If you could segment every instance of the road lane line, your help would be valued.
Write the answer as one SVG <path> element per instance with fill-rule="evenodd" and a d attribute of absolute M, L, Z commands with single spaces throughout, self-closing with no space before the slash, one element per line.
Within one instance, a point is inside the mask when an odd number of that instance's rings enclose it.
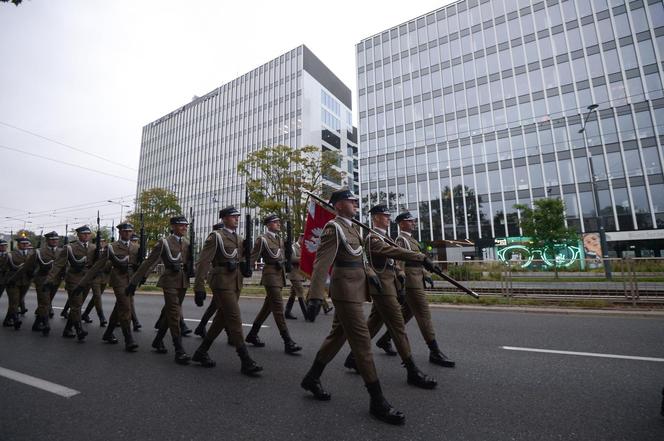
<path fill-rule="evenodd" d="M 555 350 L 541 349 L 520 347 L 502 346 L 502 348 L 506 350 L 530 352 L 570 355 L 594 357 L 607 358 L 622 359 L 643 361 L 664 362 L 664 358 L 646 357 L 622 355 L 597 353 L 567 351 Z"/>
<path fill-rule="evenodd" d="M 66 398 L 70 398 L 80 393 L 80 392 L 61 385 L 15 371 L 0 367 L 0 376 L 52 393 Z"/>

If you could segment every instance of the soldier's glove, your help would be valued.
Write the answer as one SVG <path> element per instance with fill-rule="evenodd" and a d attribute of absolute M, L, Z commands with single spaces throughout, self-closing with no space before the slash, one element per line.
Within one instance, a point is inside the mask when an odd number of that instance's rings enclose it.
<path fill-rule="evenodd" d="M 404 287 L 397 291 L 397 298 L 398 302 L 400 305 L 404 305 L 406 302 L 406 292 L 405 287 Z"/>
<path fill-rule="evenodd" d="M 423 266 L 426 270 L 432 272 L 436 272 L 440 270 L 436 267 L 435 266 L 433 262 L 430 258 L 426 257 L 423 261 Z"/>
<path fill-rule="evenodd" d="M 433 279 L 429 276 L 423 276 L 423 282 L 426 289 L 426 284 L 428 283 L 432 289 L 434 288 L 434 284 Z"/>
<path fill-rule="evenodd" d="M 125 288 L 125 294 L 128 296 L 134 296 L 137 287 L 135 284 L 131 283 Z"/>
<path fill-rule="evenodd" d="M 251 269 L 247 263 L 245 262 L 240 262 L 240 271 L 243 277 L 247 278 L 251 277 L 253 273 Z"/>
<path fill-rule="evenodd" d="M 312 322 L 314 322 L 316 318 L 320 311 L 323 301 L 320 299 L 313 298 L 308 300 L 307 307 L 307 319 Z"/>
<path fill-rule="evenodd" d="M 194 299 L 196 306 L 201 307 L 205 304 L 204 303 L 206 296 L 206 291 L 204 290 L 195 290 L 194 295 L 195 293 Z"/>
<path fill-rule="evenodd" d="M 379 277 L 375 275 L 371 275 L 369 276 L 368 277 L 369 283 L 379 292 L 377 293 L 382 293 L 382 286 Z"/>

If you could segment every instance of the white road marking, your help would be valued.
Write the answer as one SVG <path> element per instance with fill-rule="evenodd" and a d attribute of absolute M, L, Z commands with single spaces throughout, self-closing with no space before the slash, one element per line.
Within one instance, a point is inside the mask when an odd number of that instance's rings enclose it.
<path fill-rule="evenodd" d="M 634 356 L 610 354 L 597 353 L 554 350 L 519 347 L 503 346 L 501 347 L 506 350 L 519 351 L 543 353 L 583 356 L 594 357 L 607 358 L 622 359 L 643 361 L 664 362 L 664 358 Z"/>
<path fill-rule="evenodd" d="M 55 383 L 54 383 L 38 378 L 15 371 L 0 367 L 0 376 L 52 393 L 66 398 L 70 398 L 80 393 L 80 392 Z"/>

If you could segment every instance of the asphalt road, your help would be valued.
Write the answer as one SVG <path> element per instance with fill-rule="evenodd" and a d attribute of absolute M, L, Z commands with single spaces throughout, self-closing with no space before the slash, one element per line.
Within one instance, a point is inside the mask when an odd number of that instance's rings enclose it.
<path fill-rule="evenodd" d="M 330 326 L 332 316 L 321 316 L 313 325 L 300 319 L 288 322 L 293 338 L 305 348 L 300 356 L 287 356 L 271 317 L 260 335 L 268 347 L 249 351 L 265 369 L 261 378 L 253 379 L 240 375 L 238 357 L 222 335 L 210 351 L 218 366 L 210 370 L 194 365 L 184 367 L 174 364 L 168 338 L 169 355 L 157 355 L 148 349 L 154 332 L 151 328 L 163 302 L 157 295 L 137 295 L 136 306 L 144 328 L 138 335 L 139 353 L 125 354 L 122 345 L 103 345 L 97 320 L 86 328 L 91 332 L 85 344 L 59 337 L 65 322 L 56 313 L 50 338 L 30 331 L 36 301 L 34 292 L 29 292 L 25 327 L 18 332 L 7 328 L 0 329 L 0 367 L 53 382 L 81 393 L 67 398 L 0 376 L 0 440 L 207 440 L 214 439 L 371 440 L 664 440 L 664 419 L 659 412 L 664 373 L 663 362 L 505 350 L 505 346 L 664 358 L 664 319 L 650 318 L 433 309 L 433 315 L 441 347 L 458 362 L 454 370 L 428 364 L 426 347 L 414 322 L 408 328 L 417 364 L 438 379 L 439 387 L 431 392 L 407 386 L 405 372 L 396 358 L 374 353 L 385 397 L 408 416 L 405 427 L 388 426 L 369 417 L 368 398 L 360 377 L 343 369 L 347 345 L 326 369 L 322 382 L 333 395 L 331 402 L 317 402 L 298 386 Z M 261 305 L 261 299 L 241 299 L 243 321 L 250 324 Z M 188 297 L 185 302 L 185 318 L 196 319 L 204 312 Z M 189 336 L 183 343 L 192 354 L 201 339 Z M 104 295 L 105 310 L 110 313 L 114 296 Z M 64 294 L 57 294 L 55 306 L 64 305 Z M 8 298 L 3 294 L 0 305 L 4 315 Z"/>

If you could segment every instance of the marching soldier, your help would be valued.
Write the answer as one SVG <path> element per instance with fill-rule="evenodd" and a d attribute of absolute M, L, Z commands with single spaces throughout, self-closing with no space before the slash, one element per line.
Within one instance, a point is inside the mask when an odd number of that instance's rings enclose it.
<path fill-rule="evenodd" d="M 369 291 L 372 301 L 372 309 L 366 324 L 372 338 L 385 323 L 393 336 L 404 366 L 407 370 L 407 383 L 425 389 L 434 389 L 437 384 L 436 380 L 429 377 L 421 372 L 414 363 L 398 298 L 400 289 L 405 288 L 405 274 L 395 264 L 395 259 L 412 261 L 416 257 L 420 259 L 425 256 L 420 253 L 392 246 L 386 242 L 382 236 L 371 232 L 365 237 L 364 248 L 367 256 L 369 273 L 376 277 L 377 284 L 369 283 Z M 374 229 L 386 237 L 391 215 L 388 206 L 380 204 L 373 207 L 369 211 Z M 352 351 L 343 364 L 346 368 L 358 370 Z"/>
<path fill-rule="evenodd" d="M 92 323 L 92 321 L 89 317 L 89 314 L 94 306 L 100 322 L 100 327 L 104 327 L 108 324 L 103 311 L 102 300 L 102 295 L 105 289 L 108 284 L 112 265 L 109 261 L 101 271 L 97 272 L 91 286 L 92 295 L 82 316 L 82 320 L 86 323 Z M 105 253 L 107 245 L 105 238 L 100 238 L 100 244 L 102 248 L 101 253 Z"/>
<path fill-rule="evenodd" d="M 8 307 L 7 314 L 3 323 L 4 327 L 14 327 L 15 330 L 19 330 L 22 323 L 19 314 L 20 302 L 27 292 L 31 283 L 32 274 L 26 264 L 29 257 L 33 252 L 30 248 L 30 240 L 24 237 L 18 237 L 16 240 L 18 248 L 12 251 L 7 255 L 8 273 L 6 281 L 6 286 L 8 297 Z"/>
<path fill-rule="evenodd" d="M 429 362 L 445 367 L 455 367 L 455 362 L 448 358 L 439 348 L 432 322 L 429 304 L 427 300 L 424 283 L 426 278 L 431 278 L 424 270 L 421 264 L 417 262 L 398 262 L 400 270 L 405 271 L 405 281 L 406 293 L 405 302 L 402 306 L 402 312 L 406 324 L 414 315 L 421 333 L 430 351 Z M 395 219 L 401 229 L 396 241 L 399 246 L 408 250 L 421 250 L 418 242 L 411 236 L 414 229 L 415 219 L 409 211 L 398 215 Z M 390 341 L 391 337 L 389 328 L 376 344 L 390 355 L 391 349 Z"/>
<path fill-rule="evenodd" d="M 81 309 L 85 292 L 75 292 L 74 290 L 94 262 L 96 246 L 90 240 L 92 232 L 88 226 L 81 226 L 75 230 L 77 234 L 78 240 L 71 244 L 67 244 L 57 257 L 48 275 L 45 287 L 51 292 L 60 281 L 60 273 L 65 270 L 65 288 L 68 294 L 68 300 L 70 308 L 66 325 L 62 337 L 69 338 L 77 337 L 78 341 L 83 341 L 88 333 L 83 328 L 81 321 Z M 72 331 L 72 326 L 75 330 L 75 335 Z"/>
<path fill-rule="evenodd" d="M 133 332 L 140 332 L 142 325 L 137 317 L 135 308 L 134 304 L 134 300 L 135 296 L 130 296 L 131 306 L 131 314 L 132 318 L 131 318 L 133 326 Z M 134 233 L 132 233 L 131 238 L 131 243 L 136 245 L 138 248 L 140 245 L 140 237 Z"/>
<path fill-rule="evenodd" d="M 285 271 L 284 267 L 285 259 L 283 240 L 277 234 L 281 229 L 280 217 L 273 214 L 264 218 L 263 223 L 266 227 L 267 231 L 256 239 L 251 256 L 252 266 L 260 257 L 265 262 L 260 283 L 265 287 L 266 295 L 263 306 L 257 315 L 251 329 L 246 338 L 246 342 L 258 347 L 264 347 L 265 343 L 260 340 L 258 333 L 262 325 L 271 312 L 284 342 L 284 349 L 287 354 L 293 354 L 301 351 L 302 347 L 296 344 L 291 338 L 285 321 L 283 309 L 283 300 L 281 291 L 285 284 Z"/>
<path fill-rule="evenodd" d="M 235 347 L 241 361 L 241 373 L 252 377 L 263 369 L 249 355 L 243 338 L 241 312 L 239 306 L 239 298 L 243 282 L 243 275 L 251 276 L 250 268 L 245 267 L 246 263 L 243 259 L 243 239 L 236 233 L 240 212 L 231 206 L 220 211 L 220 216 L 223 220 L 224 227 L 210 233 L 201 252 L 198 262 L 194 287 L 196 304 L 202 307 L 206 295 L 205 284 L 206 278 L 213 293 L 212 305 L 216 306 L 217 310 L 211 326 L 193 356 L 192 360 L 206 367 L 213 367 L 217 364 L 209 357 L 208 352 L 213 342 L 223 329 L 227 331 L 230 341 Z"/>
<path fill-rule="evenodd" d="M 194 335 L 198 335 L 202 338 L 205 338 L 206 334 L 206 328 L 207 324 L 216 312 L 218 308 L 216 304 L 215 299 L 213 298 L 194 331 Z M 222 230 L 224 226 L 223 221 L 213 225 L 213 231 L 217 231 Z M 211 282 L 212 274 L 208 274 L 208 286 Z M 220 216 L 223 214 L 225 209 L 220 211 Z M 238 299 L 239 297 L 239 291 L 238 293 Z"/>
<path fill-rule="evenodd" d="M 291 283 L 290 295 L 286 305 L 285 314 L 284 313 L 286 319 L 297 319 L 297 317 L 291 314 L 291 311 L 295 300 L 297 299 L 304 318 L 306 319 L 306 308 L 304 300 L 304 292 L 303 283 L 305 279 L 303 274 L 300 270 L 299 267 L 301 255 L 301 248 L 304 237 L 301 233 L 297 242 L 292 247 L 292 255 L 291 262 L 292 268 L 289 274 L 289 278 Z"/>
<path fill-rule="evenodd" d="M 8 259 L 7 247 L 8 243 L 5 239 L 0 239 L 0 299 L 5 289 L 5 285 L 7 269 Z"/>
<path fill-rule="evenodd" d="M 51 291 L 45 288 L 46 281 L 55 261 L 62 250 L 59 246 L 59 236 L 57 232 L 53 231 L 44 235 L 47 241 L 46 246 L 36 249 L 33 255 L 29 256 L 29 264 L 34 270 L 34 284 L 36 289 L 38 304 L 35 321 L 31 329 L 37 332 L 41 331 L 45 337 L 50 333 L 50 327 L 49 322 L 51 306 Z"/>
<path fill-rule="evenodd" d="M 311 282 L 308 315 L 315 318 L 321 307 L 325 283 L 329 268 L 334 264 L 330 280 L 329 292 L 335 307 L 335 312 L 331 331 L 316 355 L 314 363 L 301 382 L 303 388 L 313 393 L 314 397 L 319 400 L 329 400 L 332 396 L 321 386 L 320 377 L 326 365 L 331 361 L 347 339 L 356 360 L 356 364 L 370 395 L 370 413 L 380 420 L 392 424 L 404 424 L 405 415 L 393 407 L 384 398 L 378 378 L 371 350 L 371 339 L 363 311 L 363 303 L 368 300 L 367 277 L 363 257 L 364 253 L 360 231 L 351 221 L 358 211 L 357 198 L 350 190 L 338 190 L 331 195 L 330 203 L 336 211 L 337 217 L 326 224 L 323 231 L 314 266 Z M 426 261 L 423 254 L 413 253 L 413 260 Z M 379 281 L 373 276 L 373 283 L 378 285 Z"/>
<path fill-rule="evenodd" d="M 111 267 L 109 281 L 116 298 L 116 303 L 110 316 L 108 326 L 102 338 L 106 343 L 115 344 L 119 341 L 113 333 L 116 326 L 120 325 L 125 341 L 125 351 L 134 353 L 138 347 L 133 338 L 131 327 L 131 313 L 132 307 L 131 296 L 125 291 L 135 270 L 136 271 L 139 246 L 131 242 L 130 238 L 134 228 L 131 223 L 125 222 L 118 225 L 119 235 L 118 240 L 106 246 L 98 261 L 92 267 L 80 282 L 76 289 L 82 291 L 98 280 L 99 274 L 104 273 L 109 266 Z"/>
<path fill-rule="evenodd" d="M 175 351 L 175 362 L 182 365 L 187 365 L 191 359 L 184 349 L 182 342 L 182 336 L 180 326 L 180 321 L 182 317 L 181 304 L 189 284 L 186 267 L 189 253 L 189 242 L 185 235 L 190 224 L 184 216 L 175 216 L 170 219 L 171 235 L 158 241 L 147 258 L 143 262 L 131 278 L 126 290 L 127 295 L 133 296 L 137 287 L 156 264 L 161 261 L 164 265 L 164 272 L 160 277 L 157 284 L 163 290 L 165 303 L 163 316 L 160 320 L 157 334 L 152 344 L 157 353 L 166 353 L 167 350 L 162 340 L 169 329 L 171 334 Z"/>

